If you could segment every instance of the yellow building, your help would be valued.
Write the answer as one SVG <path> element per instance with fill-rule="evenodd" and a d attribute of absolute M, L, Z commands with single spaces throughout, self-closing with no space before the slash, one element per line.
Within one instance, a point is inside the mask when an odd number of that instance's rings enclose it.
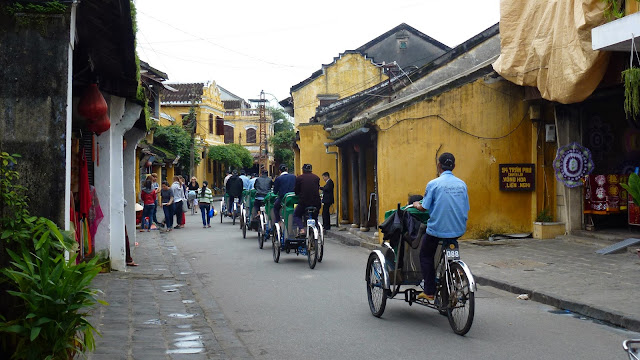
<path fill-rule="evenodd" d="M 264 130 L 263 139 L 260 138 L 260 101 L 249 100 L 253 103 L 251 104 L 222 87 L 219 87 L 225 111 L 224 122 L 224 143 L 228 144 L 231 143 L 239 144 L 249 150 L 254 158 L 254 165 L 251 169 L 246 169 L 248 173 L 258 173 L 259 165 L 261 139 L 267 150 L 268 168 L 269 174 L 273 173 L 272 166 L 274 162 L 273 153 L 273 147 L 267 141 L 274 133 L 273 120 L 270 112 L 265 110 Z"/>
<path fill-rule="evenodd" d="M 524 88 L 504 80 L 493 71 L 490 65 L 500 52 L 498 29 L 496 25 L 442 56 L 435 64 L 429 64 L 409 74 L 412 81 L 404 84 L 393 78 L 342 101 L 317 110 L 311 123 L 300 127 L 301 158 L 309 157 L 314 165 L 319 164 L 318 173 L 331 168 L 338 190 L 341 222 L 367 231 L 384 221 L 384 212 L 406 204 L 410 195 L 423 195 L 427 182 L 436 177 L 436 158 L 445 151 L 456 155 L 456 168 L 453 173 L 467 183 L 471 207 L 466 237 L 480 237 L 487 233 L 530 232 L 536 213 L 545 207 L 555 207 L 555 185 L 553 172 L 548 169 L 556 149 L 552 143 L 541 149 L 538 129 L 549 116 L 544 111 L 532 121 L 528 103 L 524 101 Z M 532 187 L 524 191 L 501 190 L 501 165 L 529 165 L 533 168 Z M 383 98 L 390 93 L 392 98 Z"/>
<path fill-rule="evenodd" d="M 220 95 L 220 90 L 214 81 L 205 83 L 173 83 L 167 85 L 177 91 L 171 92 L 166 91 L 162 93 L 159 122 L 159 126 L 183 125 L 183 121 L 189 114 L 191 106 L 195 107 L 197 125 L 195 129 L 195 150 L 201 159 L 200 163 L 194 165 L 194 170 L 192 174 L 181 174 L 187 179 L 191 176 L 196 176 L 200 184 L 206 179 L 211 187 L 219 185 L 223 170 L 220 164 L 208 159 L 206 151 L 208 146 L 224 144 L 224 134 L 223 130 L 224 108 Z"/>
<path fill-rule="evenodd" d="M 406 24 L 402 23 L 354 50 L 348 50 L 342 53 L 329 64 L 322 65 L 322 68 L 303 81 L 291 87 L 291 100 L 293 104 L 294 122 L 297 130 L 312 120 L 318 110 L 337 102 L 348 101 L 349 97 L 370 96 L 361 92 L 391 80 L 398 81 L 398 76 L 425 64 L 449 50 L 447 46 Z M 298 147 L 295 151 L 295 172 L 300 173 L 302 164 L 318 160 L 314 155 L 317 150 L 314 145 L 298 141 Z M 324 162 L 314 164 L 317 173 L 333 170 L 334 166 Z"/>

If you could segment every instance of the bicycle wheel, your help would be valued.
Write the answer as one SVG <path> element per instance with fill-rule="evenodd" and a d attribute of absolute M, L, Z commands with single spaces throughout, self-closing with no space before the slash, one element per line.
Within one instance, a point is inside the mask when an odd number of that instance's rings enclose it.
<path fill-rule="evenodd" d="M 448 292 L 443 288 L 443 301 L 446 301 L 448 319 L 451 327 L 456 334 L 460 335 L 464 335 L 469 331 L 473 321 L 475 309 L 475 301 L 474 292 L 471 292 L 469 280 L 461 265 L 455 262 L 452 262 L 449 269 L 447 282 L 448 286 Z"/>
<path fill-rule="evenodd" d="M 232 225 L 235 225 L 235 221 L 237 216 L 237 209 L 236 205 L 231 205 L 233 206 L 232 209 Z"/>
<path fill-rule="evenodd" d="M 273 258 L 274 262 L 278 263 L 280 256 L 280 244 L 281 234 L 280 229 L 278 224 L 275 224 L 274 227 L 272 234 L 272 246 Z"/>
<path fill-rule="evenodd" d="M 223 222 L 224 214 L 224 213 L 226 210 L 223 204 L 224 204 L 224 200 L 221 201 L 220 210 L 221 208 L 220 213 L 220 220 L 221 224 Z"/>
<path fill-rule="evenodd" d="M 385 310 L 388 291 L 383 288 L 383 274 L 382 265 L 379 258 L 375 253 L 371 253 L 368 260 L 366 272 L 367 292 L 368 301 L 372 315 L 379 318 Z"/>
<path fill-rule="evenodd" d="M 312 227 L 307 227 L 307 251 L 308 262 L 310 269 L 314 269 L 317 261 L 318 239 L 315 235 Z"/>
<path fill-rule="evenodd" d="M 324 231 L 321 225 L 319 223 L 318 225 L 319 236 L 318 247 L 318 262 L 322 262 L 323 257 L 324 253 Z"/>

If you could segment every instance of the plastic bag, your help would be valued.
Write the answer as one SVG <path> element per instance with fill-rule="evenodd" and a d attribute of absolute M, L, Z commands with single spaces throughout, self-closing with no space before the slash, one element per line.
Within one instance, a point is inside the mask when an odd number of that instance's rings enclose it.
<path fill-rule="evenodd" d="M 209 217 L 214 217 L 215 215 L 215 210 L 212 206 L 209 212 Z"/>

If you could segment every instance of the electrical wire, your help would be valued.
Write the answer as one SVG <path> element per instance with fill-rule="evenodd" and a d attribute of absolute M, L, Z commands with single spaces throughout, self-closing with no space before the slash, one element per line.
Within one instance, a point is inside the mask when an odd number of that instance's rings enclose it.
<path fill-rule="evenodd" d="M 424 119 L 432 117 L 436 117 L 448 124 L 451 127 L 465 134 L 473 137 L 478 139 L 489 140 L 497 140 L 505 138 L 509 136 L 517 130 L 521 125 L 527 117 L 529 111 L 525 111 L 523 116 L 518 125 L 506 134 L 501 136 L 495 137 L 488 137 L 476 135 L 462 129 L 456 126 L 440 115 L 438 114 L 427 115 L 419 117 L 414 117 L 401 119 L 396 122 L 390 126 L 384 129 L 380 128 L 380 131 L 386 131 L 393 127 L 401 122 L 409 120 L 417 120 Z"/>
<path fill-rule="evenodd" d="M 155 17 L 142 11 L 137 12 L 154 20 L 172 28 L 190 36 L 225 50 L 248 58 L 271 65 L 279 67 L 292 68 L 304 68 L 297 66 L 291 65 L 278 63 L 266 60 L 247 54 L 241 52 L 227 47 L 216 43 L 208 39 L 198 35 L 190 33 L 175 26 L 170 23 L 166 22 Z"/>

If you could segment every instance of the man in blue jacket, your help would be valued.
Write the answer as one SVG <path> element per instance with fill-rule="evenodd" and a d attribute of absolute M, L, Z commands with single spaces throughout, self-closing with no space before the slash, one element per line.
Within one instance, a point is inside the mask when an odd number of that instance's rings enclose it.
<path fill-rule="evenodd" d="M 439 241 L 457 246 L 457 239 L 465 233 L 469 209 L 469 202 L 466 183 L 453 175 L 452 171 L 455 167 L 455 157 L 450 153 L 443 153 L 439 158 L 437 166 L 439 177 L 430 181 L 426 186 L 425 195 L 422 200 L 414 202 L 413 206 L 421 211 L 429 210 L 426 234 L 423 238 L 420 250 L 420 264 L 424 279 L 424 292 L 420 293 L 417 298 L 432 302 L 436 293 L 435 280 L 434 257 Z"/>
<path fill-rule="evenodd" d="M 274 203 L 275 222 L 279 222 L 281 218 L 280 214 L 281 204 L 282 199 L 286 193 L 293 192 L 295 187 L 296 180 L 296 176 L 288 173 L 288 169 L 286 165 L 280 165 L 280 170 L 281 174 L 275 180 L 273 186 L 273 192 L 278 195 Z"/>

